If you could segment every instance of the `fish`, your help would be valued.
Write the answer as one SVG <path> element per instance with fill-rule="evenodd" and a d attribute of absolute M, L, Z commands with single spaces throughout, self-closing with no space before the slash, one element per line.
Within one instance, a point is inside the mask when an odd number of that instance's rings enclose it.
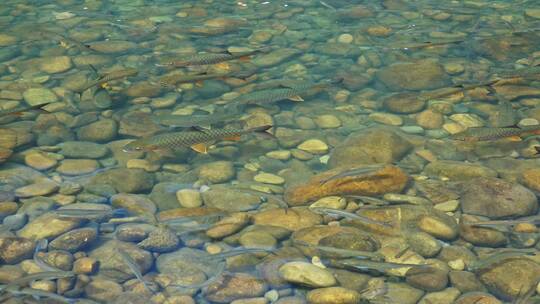
<path fill-rule="evenodd" d="M 382 199 L 377 198 L 373 197 L 358 195 L 345 195 L 344 197 L 349 199 L 360 200 L 365 203 L 375 206 L 383 206 L 391 204 L 389 202 Z"/>
<path fill-rule="evenodd" d="M 8 292 L 14 295 L 26 295 L 34 297 L 39 299 L 40 298 L 48 298 L 54 300 L 58 302 L 66 303 L 70 303 L 70 304 L 78 302 L 78 300 L 76 299 L 72 299 L 59 295 L 55 293 L 49 292 L 43 290 L 31 288 L 26 288 L 18 289 L 10 287 L 7 291 Z"/>
<path fill-rule="evenodd" d="M 183 67 L 196 66 L 216 64 L 237 59 L 246 60 L 252 55 L 269 50 L 270 49 L 265 47 L 246 52 L 232 53 L 228 51 L 220 53 L 201 53 L 185 57 L 178 60 L 166 62 L 161 64 L 156 64 L 157 66 L 164 67 Z"/>
<path fill-rule="evenodd" d="M 13 109 L 2 111 L 0 111 L 0 118 L 8 116 L 14 116 L 21 117 L 24 112 L 37 111 L 44 113 L 50 113 L 50 112 L 42 108 L 49 104 L 52 102 L 46 102 L 48 103 L 43 103 L 38 105 L 19 107 Z"/>
<path fill-rule="evenodd" d="M 370 224 L 378 225 L 391 228 L 392 226 L 390 223 L 378 221 L 353 213 L 342 210 L 329 208 L 319 207 L 310 207 L 309 210 L 322 215 L 326 215 L 343 217 L 348 219 L 353 220 L 364 222 Z"/>
<path fill-rule="evenodd" d="M 63 278 L 72 277 L 76 275 L 73 271 L 45 271 L 31 274 L 14 280 L 8 284 L 0 288 L 0 293 L 11 288 L 24 285 L 31 282 L 38 280 L 51 280 Z"/>
<path fill-rule="evenodd" d="M 111 210 L 113 209 L 93 209 L 71 208 L 63 208 L 55 210 L 51 212 L 58 217 L 63 218 L 71 218 L 94 219 L 98 219 L 108 217 L 124 217 L 128 215 L 127 210 L 122 208 Z"/>
<path fill-rule="evenodd" d="M 500 225 L 511 226 L 516 225 L 522 223 L 540 224 L 540 218 L 540 217 L 539 215 L 531 216 L 510 220 L 493 220 L 479 221 L 463 223 L 472 226 L 495 226 Z"/>
<path fill-rule="evenodd" d="M 102 85 L 108 82 L 119 79 L 138 75 L 138 70 L 133 68 L 125 68 L 127 69 L 116 70 L 109 73 L 103 75 L 94 80 L 88 81 L 83 84 L 79 87 L 73 91 L 81 95 L 85 91 L 93 87 Z"/>
<path fill-rule="evenodd" d="M 249 70 L 247 71 L 243 71 L 226 73 L 208 73 L 207 71 L 200 73 L 188 75 L 172 75 L 163 77 L 159 82 L 160 85 L 167 88 L 177 86 L 175 85 L 186 83 L 195 83 L 195 85 L 201 87 L 204 80 L 216 79 L 220 79 L 224 80 L 228 78 L 240 78 L 244 79 L 254 74 L 256 72 L 253 70 Z"/>
<path fill-rule="evenodd" d="M 429 265 L 401 263 L 383 262 L 372 261 L 364 259 L 344 259 L 338 260 L 330 259 L 331 265 L 337 267 L 343 267 L 349 269 L 364 271 L 371 270 L 376 270 L 380 272 L 385 272 L 383 271 L 394 269 L 406 267 L 432 268 Z"/>
<path fill-rule="evenodd" d="M 166 287 L 172 287 L 187 288 L 191 289 L 196 288 L 202 288 L 207 286 L 211 284 L 216 281 L 225 270 L 226 268 L 226 261 L 222 261 L 217 264 L 215 268 L 216 270 L 206 281 L 196 284 L 187 285 L 179 284 L 173 284 Z"/>
<path fill-rule="evenodd" d="M 359 291 L 361 295 L 361 297 L 370 300 L 372 300 L 378 297 L 386 295 L 388 292 L 388 283 L 387 285 L 383 278 L 374 278 L 370 280 L 369 280 L 367 284 L 367 287 Z"/>
<path fill-rule="evenodd" d="M 258 105 L 271 103 L 287 99 L 293 101 L 301 101 L 305 100 L 300 96 L 310 92 L 311 90 L 322 89 L 328 86 L 328 83 L 320 83 L 322 84 L 295 86 L 290 86 L 290 87 L 282 85 L 281 87 L 277 88 L 254 91 L 240 96 L 231 102 L 242 105 L 256 104 Z"/>
<path fill-rule="evenodd" d="M 240 113 L 233 112 L 228 113 L 220 113 L 205 115 L 179 115 L 169 114 L 152 116 L 152 121 L 158 124 L 174 127 L 190 128 L 191 127 L 203 127 L 208 128 L 212 125 L 219 123 L 225 123 L 237 119 Z"/>
<path fill-rule="evenodd" d="M 237 248 L 219 253 L 215 254 L 207 255 L 199 258 L 205 261 L 213 261 L 226 259 L 226 258 L 244 254 L 253 253 L 274 253 L 275 251 L 274 249 L 268 248 L 253 248 L 237 247 Z"/>
<path fill-rule="evenodd" d="M 187 131 L 164 133 L 145 138 L 139 139 L 129 143 L 123 147 L 123 152 L 132 152 L 136 151 L 151 152 L 160 152 L 168 154 L 172 151 L 185 147 L 189 147 L 195 151 L 201 153 L 206 154 L 208 150 L 207 144 L 217 140 L 239 140 L 242 135 L 251 133 L 255 133 L 272 137 L 274 136 L 267 131 L 273 126 L 266 125 L 247 129 L 216 129 L 208 130 L 197 128 Z"/>
<path fill-rule="evenodd" d="M 130 269 L 137 279 L 137 280 L 141 282 L 147 291 L 148 291 L 152 294 L 154 294 L 154 290 L 151 289 L 148 284 L 144 279 L 138 265 L 130 255 L 124 250 L 120 248 L 117 248 L 117 251 L 120 255 L 123 260 L 127 265 L 129 269 Z"/>
<path fill-rule="evenodd" d="M 327 246 L 317 245 L 310 244 L 306 242 L 298 240 L 294 240 L 294 244 L 315 249 L 319 251 L 320 254 L 324 256 L 324 253 L 330 253 L 333 255 L 338 255 L 342 258 L 347 258 L 368 259 L 378 261 L 383 261 L 385 257 L 380 254 L 381 253 L 373 252 L 356 250 L 339 248 Z"/>
<path fill-rule="evenodd" d="M 451 135 L 450 138 L 454 140 L 471 142 L 495 140 L 504 138 L 508 138 L 514 141 L 520 141 L 522 136 L 535 135 L 540 135 L 540 125 L 531 125 L 529 126 L 524 126 L 520 127 L 516 126 L 508 127 L 477 127 L 469 128 L 462 132 Z"/>
<path fill-rule="evenodd" d="M 372 165 L 346 170 L 340 173 L 326 178 L 321 180 L 320 183 L 322 185 L 334 180 L 346 177 L 360 177 L 358 178 L 366 177 L 375 172 L 376 172 L 384 167 L 386 165 L 378 164 L 376 165 Z"/>
<path fill-rule="evenodd" d="M 42 270 L 47 271 L 64 271 L 61 269 L 50 265 L 42 259 L 39 255 L 39 254 L 42 250 L 46 250 L 48 245 L 48 240 L 46 239 L 41 239 L 40 241 L 39 239 L 35 248 L 33 256 L 33 260 Z"/>

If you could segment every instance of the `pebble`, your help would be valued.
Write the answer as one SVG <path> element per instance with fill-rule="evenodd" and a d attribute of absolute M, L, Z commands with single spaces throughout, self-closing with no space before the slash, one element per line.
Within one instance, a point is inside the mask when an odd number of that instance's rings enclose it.
<path fill-rule="evenodd" d="M 310 139 L 301 143 L 297 148 L 303 151 L 308 152 L 314 154 L 325 154 L 327 153 L 329 148 L 328 145 L 324 142 L 320 140 L 316 139 Z"/>
<path fill-rule="evenodd" d="M 99 168 L 99 164 L 96 160 L 92 159 L 64 159 L 56 169 L 57 172 L 61 174 L 72 176 L 87 174 L 94 172 Z"/>
<path fill-rule="evenodd" d="M 82 220 L 78 219 L 68 218 L 57 218 L 54 214 L 50 213 L 44 213 L 31 221 L 18 232 L 19 236 L 36 240 L 46 238 L 51 239 L 60 235 L 77 227 L 81 224 Z"/>
<path fill-rule="evenodd" d="M 358 292 L 354 290 L 341 287 L 329 287 L 325 288 L 320 288 L 309 291 L 306 296 L 308 302 L 312 304 L 353 304 L 360 303 L 361 296 Z"/>
<path fill-rule="evenodd" d="M 181 189 L 176 192 L 176 197 L 180 205 L 185 208 L 192 208 L 199 207 L 203 205 L 203 202 L 202 197 L 199 191 L 194 189 Z"/>
<path fill-rule="evenodd" d="M 108 153 L 109 149 L 105 146 L 93 142 L 79 141 L 66 141 L 59 145 L 60 149 L 59 153 L 67 157 L 71 158 L 92 159 L 96 159 L 104 157 Z"/>
<path fill-rule="evenodd" d="M 57 191 L 59 188 L 58 184 L 52 181 L 44 181 L 36 183 L 30 185 L 18 188 L 15 190 L 15 194 L 17 197 L 24 198 L 36 196 L 45 196 Z"/>
<path fill-rule="evenodd" d="M 446 63 L 448 64 L 444 64 L 443 67 L 446 72 L 451 75 L 457 75 L 462 73 L 465 71 L 465 67 L 462 64 L 458 63 Z"/>
<path fill-rule="evenodd" d="M 98 268 L 98 261 L 92 258 L 88 257 L 84 257 L 76 260 L 75 261 L 73 265 L 73 271 L 77 274 L 91 274 L 96 272 Z"/>
<path fill-rule="evenodd" d="M 353 37 L 351 34 L 349 34 L 345 33 L 347 34 L 342 34 L 337 38 L 338 42 L 348 44 L 352 43 L 354 38 Z"/>
<path fill-rule="evenodd" d="M 320 115 L 315 118 L 315 122 L 319 128 L 326 129 L 330 129 L 337 128 L 341 126 L 341 122 L 336 116 L 328 114 L 324 115 Z"/>
<path fill-rule="evenodd" d="M 442 128 L 447 132 L 450 134 L 456 134 L 465 131 L 467 128 L 464 126 L 458 123 L 450 122 L 451 123 L 446 123 L 442 125 Z"/>
<path fill-rule="evenodd" d="M 417 114 L 416 119 L 416 123 L 423 128 L 428 129 L 436 129 L 441 128 L 444 122 L 444 116 L 440 113 L 430 109 L 427 109 Z"/>
<path fill-rule="evenodd" d="M 176 233 L 165 227 L 158 227 L 158 228 L 150 232 L 147 238 L 137 244 L 138 247 L 149 251 L 161 253 L 173 251 L 177 248 L 180 242 L 176 234 Z"/>
<path fill-rule="evenodd" d="M 339 196 L 329 196 L 318 199 L 317 201 L 310 205 L 310 208 L 321 207 L 325 208 L 340 209 L 345 209 L 347 203 L 346 199 L 343 198 Z"/>
<path fill-rule="evenodd" d="M 25 164 L 37 170 L 47 170 L 57 165 L 58 161 L 56 159 L 49 157 L 44 153 L 37 151 L 33 151 L 33 152 L 26 154 L 24 158 Z"/>
<path fill-rule="evenodd" d="M 467 128 L 478 127 L 483 127 L 485 124 L 483 120 L 477 115 L 473 114 L 461 113 L 457 113 L 459 114 L 454 114 L 449 117 L 451 120 Z"/>
<path fill-rule="evenodd" d="M 266 153 L 265 155 L 270 158 L 274 159 L 281 160 L 285 161 L 290 159 L 291 157 L 291 152 L 288 150 L 278 150 L 274 151 L 271 151 Z"/>
<path fill-rule="evenodd" d="M 433 207 L 436 209 L 445 212 L 453 212 L 457 210 L 459 208 L 460 204 L 459 200 L 450 200 L 445 202 L 437 204 Z"/>
<path fill-rule="evenodd" d="M 205 163 L 199 167 L 199 179 L 207 181 L 211 183 L 224 183 L 230 180 L 234 177 L 236 173 L 232 162 L 228 161 L 215 161 L 217 162 Z"/>
<path fill-rule="evenodd" d="M 263 281 L 252 275 L 244 273 L 235 273 L 231 274 L 222 275 L 218 280 L 207 287 L 205 291 L 205 296 L 207 300 L 220 303 L 229 303 L 235 300 L 240 299 L 259 297 L 263 296 L 266 291 L 267 291 L 268 287 Z"/>
<path fill-rule="evenodd" d="M 68 56 L 57 56 L 55 57 L 50 57 L 43 59 L 43 61 L 40 65 L 40 70 L 47 73 L 51 74 L 64 72 L 70 69 L 72 66 L 71 58 Z"/>
<path fill-rule="evenodd" d="M 147 172 L 154 172 L 159 171 L 160 167 L 159 163 L 148 161 L 150 160 L 144 159 L 129 159 L 126 163 L 126 168 L 131 169 L 142 169 L 146 171 Z"/>
<path fill-rule="evenodd" d="M 324 287 L 328 287 L 336 285 L 337 281 L 333 275 L 329 270 L 323 269 L 312 264 L 307 262 L 302 262 L 299 261 L 295 262 L 290 262 L 286 263 L 279 268 L 279 272 L 283 279 L 289 282 L 299 284 L 306 286 L 315 288 Z"/>
<path fill-rule="evenodd" d="M 22 261 L 22 260 L 31 258 L 34 250 L 35 245 L 33 241 L 29 239 L 20 237 L 0 237 L 0 248 L 3 248 L 0 251 L 0 261 L 4 264 L 16 264 Z"/>
<path fill-rule="evenodd" d="M 458 235 L 458 226 L 454 219 L 446 215 L 442 214 L 438 216 L 425 215 L 420 217 L 417 223 L 418 228 L 428 233 L 437 238 L 445 240 L 450 240 L 455 239 Z"/>
<path fill-rule="evenodd" d="M 383 124 L 395 126 L 400 126 L 403 124 L 403 120 L 400 116 L 393 114 L 380 112 L 376 112 L 369 115 L 369 118 L 376 122 Z"/>
<path fill-rule="evenodd" d="M 254 176 L 254 181 L 269 184 L 277 185 L 281 185 L 285 183 L 285 179 L 277 175 L 269 173 L 262 172 Z"/>
<path fill-rule="evenodd" d="M 83 249 L 97 239 L 97 230 L 93 228 L 77 228 L 79 229 L 74 229 L 58 236 L 49 243 L 49 248 L 53 250 L 62 250 L 74 253 L 82 249 Z"/>
<path fill-rule="evenodd" d="M 274 248 L 277 244 L 277 240 L 272 234 L 262 231 L 253 231 L 247 232 L 242 234 L 238 240 L 241 245 L 247 248 Z"/>
<path fill-rule="evenodd" d="M 427 269 L 417 268 L 412 267 L 408 270 L 406 274 L 406 282 L 412 286 L 426 291 L 439 291 L 444 289 L 448 284 L 448 276 L 446 271 L 437 268 L 431 267 Z"/>
<path fill-rule="evenodd" d="M 49 103 L 57 102 L 59 100 L 54 92 L 46 88 L 30 88 L 23 92 L 23 94 L 24 100 L 31 106 L 32 106 Z"/>

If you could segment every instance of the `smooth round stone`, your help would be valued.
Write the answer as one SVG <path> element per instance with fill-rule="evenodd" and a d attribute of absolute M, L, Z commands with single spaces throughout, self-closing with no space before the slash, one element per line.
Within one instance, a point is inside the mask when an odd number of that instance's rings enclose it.
<path fill-rule="evenodd" d="M 321 207 L 326 208 L 339 209 L 343 209 L 345 208 L 347 204 L 346 199 L 343 198 L 338 196 L 328 196 L 320 199 L 310 205 L 310 208 Z"/>
<path fill-rule="evenodd" d="M 452 212 L 456 211 L 459 207 L 460 203 L 459 200 L 451 200 L 441 203 L 435 205 L 434 208 L 435 209 L 445 212 Z"/>
<path fill-rule="evenodd" d="M 277 150 L 275 151 L 271 151 L 267 153 L 266 154 L 267 157 L 274 159 L 281 160 L 285 160 L 283 161 L 290 159 L 291 155 L 291 152 L 288 150 Z"/>
<path fill-rule="evenodd" d="M 208 181 L 212 183 L 223 183 L 228 181 L 235 176 L 235 172 L 234 167 L 232 162 L 226 161 L 216 161 L 218 162 L 207 163 L 200 166 L 199 173 L 199 177 L 200 179 Z"/>
<path fill-rule="evenodd" d="M 485 124 L 482 119 L 478 116 L 474 114 L 460 113 L 456 114 L 454 114 L 449 117 L 451 120 L 464 126 L 468 128 L 475 127 L 483 127 Z"/>
<path fill-rule="evenodd" d="M 41 104 L 50 103 L 58 101 L 58 99 L 54 92 L 46 88 L 30 88 L 25 91 L 24 90 L 23 96 L 24 100 L 31 106 L 39 105 Z"/>
<path fill-rule="evenodd" d="M 349 44 L 352 43 L 353 39 L 353 36 L 350 34 L 345 33 L 347 34 L 342 34 L 337 38 L 338 42 L 343 43 Z"/>
<path fill-rule="evenodd" d="M 458 123 L 450 122 L 451 123 L 447 123 L 443 124 L 442 128 L 447 132 L 450 134 L 456 134 L 462 132 L 466 130 L 466 127 Z"/>
<path fill-rule="evenodd" d="M 316 123 L 318 127 L 325 129 L 337 128 L 341 126 L 341 122 L 336 116 L 332 115 L 321 115 L 316 117 L 315 122 Z"/>
<path fill-rule="evenodd" d="M 301 284 L 310 287 L 318 288 L 319 287 L 329 287 L 337 284 L 337 282 L 334 276 L 329 270 L 318 267 L 310 263 L 298 261 L 286 263 L 279 268 L 279 272 L 282 278 L 289 282 L 294 283 Z"/>
<path fill-rule="evenodd" d="M 446 72 L 451 75 L 455 75 L 463 73 L 465 69 L 463 65 L 458 63 L 446 63 L 448 64 L 444 64 L 443 67 Z"/>
<path fill-rule="evenodd" d="M 126 164 L 126 168 L 131 169 L 142 169 L 146 171 L 147 172 L 155 172 L 159 170 L 161 166 L 157 163 L 153 163 L 145 159 L 129 159 Z"/>
<path fill-rule="evenodd" d="M 404 123 L 401 117 L 397 115 L 386 113 L 378 112 L 376 112 L 369 115 L 369 118 L 376 122 L 388 125 L 396 126 L 400 126 Z"/>
<path fill-rule="evenodd" d="M 60 166 L 57 167 L 56 171 L 61 174 L 68 175 L 78 175 L 87 174 L 91 173 L 95 171 L 99 168 L 99 164 L 96 160 L 90 159 L 66 159 L 61 162 Z"/>
<path fill-rule="evenodd" d="M 77 131 L 77 135 L 79 140 L 83 141 L 96 142 L 107 142 L 112 140 L 116 137 L 118 130 L 118 124 L 115 120 L 109 119 L 101 119 L 97 121 L 82 127 Z"/>
<path fill-rule="evenodd" d="M 271 234 L 266 232 L 260 231 L 254 231 L 248 232 L 242 234 L 239 239 L 239 243 L 243 246 L 247 248 L 272 248 L 277 245 L 277 241 L 275 237 Z"/>
<path fill-rule="evenodd" d="M 119 53 L 124 52 L 130 49 L 138 47 L 136 46 L 138 45 L 132 42 L 117 40 L 107 40 L 105 41 L 97 42 L 91 44 L 91 48 L 99 52 L 104 53 Z"/>
<path fill-rule="evenodd" d="M 43 59 L 43 61 L 40 66 L 40 70 L 47 73 L 51 74 L 64 72 L 68 70 L 72 67 L 72 63 L 70 57 L 66 56 L 58 56 L 54 57 L 51 57 Z"/>
<path fill-rule="evenodd" d="M 312 290 L 308 292 L 306 296 L 308 303 L 313 304 L 355 304 L 360 303 L 361 296 L 358 292 L 354 290 L 341 287 L 329 287 L 327 288 L 321 288 Z"/>
<path fill-rule="evenodd" d="M 95 159 L 104 157 L 109 151 L 106 146 L 91 142 L 74 141 L 65 142 L 60 145 L 61 149 L 59 153 L 60 153 L 67 157 L 74 158 L 86 158 Z"/>
<path fill-rule="evenodd" d="M 0 34 L 0 46 L 3 46 L 1 47 L 12 45 L 16 43 L 17 41 L 17 37 L 5 34 Z"/>
<path fill-rule="evenodd" d="M 419 268 L 411 268 L 407 271 L 406 276 L 406 282 L 413 287 L 421 289 L 427 291 L 439 291 L 443 289 L 447 286 L 448 282 L 448 276 L 446 271 L 434 267 L 427 270 Z"/>
<path fill-rule="evenodd" d="M 301 143 L 297 148 L 303 151 L 308 152 L 314 154 L 325 154 L 327 153 L 329 148 L 327 144 L 324 142 L 318 139 L 310 139 Z"/>
<path fill-rule="evenodd" d="M 430 109 L 427 109 L 417 114 L 416 119 L 416 123 L 420 126 L 425 129 L 436 129 L 441 128 L 444 122 L 444 116 L 440 113 Z"/>
<path fill-rule="evenodd" d="M 540 123 L 537 119 L 533 118 L 524 118 L 520 120 L 518 124 L 520 126 L 531 126 L 540 124 Z"/>
<path fill-rule="evenodd" d="M 279 185 L 284 184 L 285 180 L 281 177 L 280 176 L 269 173 L 262 172 L 262 173 L 257 174 L 254 178 L 255 181 L 263 183 L 270 184 Z"/>
<path fill-rule="evenodd" d="M 453 218 L 449 217 L 443 219 L 443 218 L 427 215 L 420 217 L 417 223 L 418 228 L 424 231 L 437 238 L 445 240 L 451 240 L 457 237 L 458 233 L 458 228 L 456 223 Z"/>
<path fill-rule="evenodd" d="M 412 134 L 416 134 L 420 135 L 424 133 L 424 129 L 420 126 L 416 126 L 412 125 L 413 126 L 403 126 L 399 128 L 406 133 Z"/>
<path fill-rule="evenodd" d="M 55 159 L 49 157 L 42 153 L 36 151 L 31 153 L 26 154 L 24 160 L 26 165 L 27 165 L 37 170 L 46 170 L 51 168 L 57 165 L 58 161 Z"/>
<path fill-rule="evenodd" d="M 48 195 L 58 190 L 59 188 L 58 184 L 52 181 L 43 181 L 18 188 L 14 191 L 16 196 L 21 198 L 37 196 L 43 196 Z"/>
<path fill-rule="evenodd" d="M 180 205 L 185 208 L 193 208 L 202 206 L 203 203 L 201 194 L 198 190 L 190 189 L 181 189 L 176 192 L 176 197 Z"/>

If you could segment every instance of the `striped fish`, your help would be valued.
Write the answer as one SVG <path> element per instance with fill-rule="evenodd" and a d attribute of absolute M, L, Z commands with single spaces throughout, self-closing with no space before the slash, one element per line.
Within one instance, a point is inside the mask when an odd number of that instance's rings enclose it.
<path fill-rule="evenodd" d="M 307 94 L 311 90 L 322 89 L 328 86 L 330 84 L 324 83 L 320 84 L 312 84 L 299 86 L 283 87 L 256 91 L 242 95 L 237 98 L 233 101 L 234 103 L 245 104 L 263 104 L 275 102 L 287 99 L 294 101 L 303 101 L 302 95 Z"/>
<path fill-rule="evenodd" d="M 108 82 L 119 79 L 127 77 L 134 76 L 138 74 L 137 70 L 133 68 L 126 68 L 128 69 L 116 70 L 104 75 L 94 80 L 87 82 L 83 84 L 78 88 L 74 90 L 77 93 L 81 94 L 85 91 L 93 87 L 102 85 Z"/>
<path fill-rule="evenodd" d="M 519 141 L 522 136 L 532 135 L 536 134 L 540 134 L 540 125 L 530 125 L 532 126 L 514 127 L 481 127 L 469 128 L 462 132 L 451 135 L 451 139 L 456 140 L 473 142 L 480 141 L 484 141 L 495 140 L 503 138 L 509 138 L 513 140 Z"/>
<path fill-rule="evenodd" d="M 249 59 L 249 56 L 253 55 L 260 52 L 266 51 L 269 48 L 262 48 L 247 52 L 235 53 L 228 52 L 218 53 L 201 53 L 185 57 L 179 60 L 157 64 L 157 66 L 174 67 L 182 67 L 195 66 L 216 64 L 237 59 L 245 60 Z"/>
<path fill-rule="evenodd" d="M 189 131 L 176 132 L 160 134 L 145 138 L 140 139 L 129 143 L 123 147 L 123 152 L 130 152 L 139 151 L 150 152 L 150 151 L 166 153 L 185 147 L 189 147 L 200 153 L 207 153 L 207 144 L 219 140 L 239 140 L 242 135 L 252 133 L 264 134 L 272 136 L 267 130 L 273 126 L 267 125 L 244 130 L 242 129 L 213 129 L 209 130 L 197 128 Z"/>

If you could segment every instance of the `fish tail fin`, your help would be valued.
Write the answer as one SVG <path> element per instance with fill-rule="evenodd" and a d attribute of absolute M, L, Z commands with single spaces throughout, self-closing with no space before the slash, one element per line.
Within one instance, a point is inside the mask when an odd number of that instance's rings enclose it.
<path fill-rule="evenodd" d="M 271 51 L 272 49 L 272 47 L 270 46 L 263 46 L 258 48 L 253 52 L 258 53 L 267 53 Z"/>
<path fill-rule="evenodd" d="M 271 133 L 270 133 L 269 129 L 273 127 L 272 125 L 266 125 L 262 126 L 251 128 L 246 131 L 251 132 L 258 134 L 265 137 L 275 139 L 275 136 Z"/>

